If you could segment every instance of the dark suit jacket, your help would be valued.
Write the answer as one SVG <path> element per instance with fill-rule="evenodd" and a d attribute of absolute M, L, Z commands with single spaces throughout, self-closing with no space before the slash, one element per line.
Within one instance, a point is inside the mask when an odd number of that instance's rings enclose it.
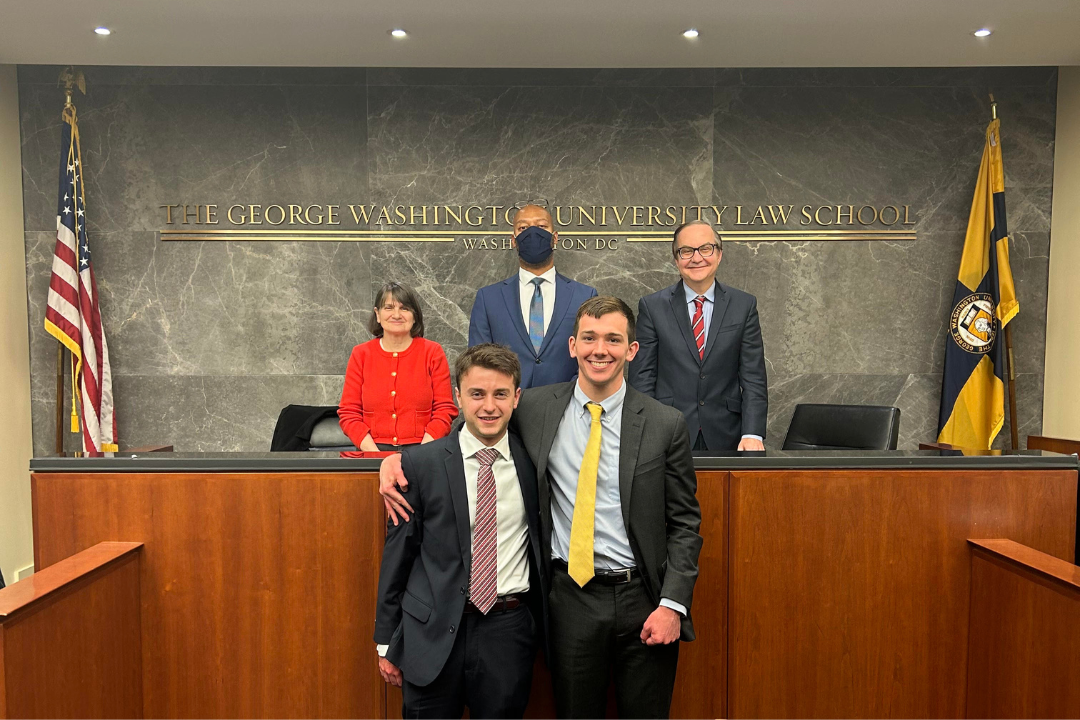
<path fill-rule="evenodd" d="M 471 314 L 469 332 L 469 346 L 490 342 L 507 345 L 518 355 L 521 365 L 521 388 L 528 388 L 568 381 L 577 375 L 577 363 L 569 354 L 568 340 L 572 333 L 577 310 L 584 301 L 598 294 L 595 289 L 556 273 L 555 290 L 555 305 L 550 323 L 539 352 L 534 351 L 528 330 L 523 321 L 517 273 L 509 279 L 481 288 L 477 293 Z"/>
<path fill-rule="evenodd" d="M 696 496 L 696 478 L 684 419 L 681 414 L 628 387 L 624 399 L 620 442 L 619 485 L 623 519 L 632 551 L 650 599 L 656 606 L 664 596 L 685 606 L 688 612 L 681 625 L 681 640 L 691 641 L 695 637 L 690 612 L 702 540 L 699 531 L 701 516 Z M 548 458 L 564 412 L 572 398 L 575 382 L 526 390 L 511 419 L 538 471 L 545 574 L 550 577 L 550 555 L 552 524 Z"/>
<path fill-rule="evenodd" d="M 749 433 L 765 438 L 768 406 L 767 381 L 763 347 L 755 296 L 717 282 L 704 359 L 700 359 L 691 327 L 682 280 L 674 285 L 642 298 L 638 305 L 637 337 L 640 347 L 636 358 L 630 363 L 629 380 L 634 388 L 684 413 L 691 442 L 695 440 L 700 429 L 709 448 L 715 450 L 735 450 L 742 436 Z"/>
<path fill-rule="evenodd" d="M 457 635 L 450 629 L 460 627 L 469 583 L 472 539 L 464 465 L 457 432 L 468 432 L 461 428 L 434 442 L 405 449 L 402 454 L 402 469 L 409 482 L 409 501 L 415 511 L 410 523 L 389 524 L 380 569 L 374 640 L 379 644 L 389 644 L 386 658 L 399 667 L 410 683 L 424 687 L 433 681 L 445 665 Z M 509 442 L 524 502 L 529 536 L 530 591 L 527 598 L 538 630 L 546 637 L 547 586 L 539 565 L 541 536 L 535 469 L 519 438 L 511 434 Z"/>

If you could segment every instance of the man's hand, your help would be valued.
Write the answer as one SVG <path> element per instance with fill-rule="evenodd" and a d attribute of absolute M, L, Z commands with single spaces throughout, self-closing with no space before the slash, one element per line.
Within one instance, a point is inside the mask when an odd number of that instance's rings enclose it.
<path fill-rule="evenodd" d="M 755 438 L 742 438 L 738 446 L 738 451 L 764 451 L 765 449 L 762 441 Z"/>
<path fill-rule="evenodd" d="M 643 627 L 640 637 L 641 641 L 649 646 L 669 644 L 678 640 L 681 633 L 681 619 L 678 613 L 670 608 L 661 606 L 650 614 Z"/>
<path fill-rule="evenodd" d="M 380 484 L 379 491 L 383 499 L 388 515 L 396 527 L 399 523 L 399 519 L 408 522 L 413 509 L 398 490 L 399 487 L 402 492 L 407 492 L 408 483 L 401 468 L 401 455 L 396 453 L 383 459 L 380 468 Z"/>
<path fill-rule="evenodd" d="M 380 674 L 385 682 L 400 688 L 402 685 L 402 674 L 400 669 L 384 657 L 380 657 L 378 662 Z"/>

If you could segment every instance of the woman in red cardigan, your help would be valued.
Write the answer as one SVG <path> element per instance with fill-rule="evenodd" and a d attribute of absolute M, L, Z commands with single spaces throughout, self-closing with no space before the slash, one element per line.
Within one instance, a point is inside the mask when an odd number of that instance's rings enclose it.
<path fill-rule="evenodd" d="M 447 359 L 441 345 L 423 338 L 424 326 L 419 298 L 410 288 L 397 283 L 390 283 L 379 289 L 368 327 L 374 339 L 354 347 L 347 368 L 344 388 L 338 411 L 340 427 L 357 448 L 366 451 L 393 450 L 402 446 L 429 442 L 448 434 L 458 411 L 452 398 L 450 375 Z"/>

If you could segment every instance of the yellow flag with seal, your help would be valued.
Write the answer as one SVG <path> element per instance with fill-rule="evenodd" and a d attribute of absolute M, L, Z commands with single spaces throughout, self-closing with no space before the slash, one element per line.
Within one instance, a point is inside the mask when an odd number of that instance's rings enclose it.
<path fill-rule="evenodd" d="M 987 128 L 984 150 L 969 218 L 965 242 L 948 325 L 938 430 L 938 442 L 970 448 L 988 449 L 1004 425 L 1004 377 L 1003 328 L 1017 315 L 1019 307 L 1010 265 L 1004 191 L 1004 182 L 999 119 L 994 119 Z"/>

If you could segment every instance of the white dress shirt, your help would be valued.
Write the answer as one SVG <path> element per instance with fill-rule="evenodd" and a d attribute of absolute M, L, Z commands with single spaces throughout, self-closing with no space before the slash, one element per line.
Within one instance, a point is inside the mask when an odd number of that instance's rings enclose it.
<path fill-rule="evenodd" d="M 497 567 L 497 595 L 502 595 L 523 593 L 529 591 L 528 528 L 524 504 L 516 469 L 509 447 L 508 435 L 504 433 L 503 437 L 492 447 L 500 454 L 492 466 L 496 487 Z M 470 537 L 475 525 L 477 487 L 480 464 L 475 456 L 478 451 L 487 447 L 472 435 L 466 427 L 462 427 L 458 434 L 461 451 L 463 456 L 470 520 Z"/>
<path fill-rule="evenodd" d="M 549 329 L 554 307 L 556 290 L 555 286 L 556 276 L 556 271 L 554 267 L 538 276 L 525 269 L 519 267 L 519 292 L 522 315 L 525 328 L 529 329 L 531 301 L 535 291 L 535 286 L 532 281 L 538 277 L 544 281 L 540 285 L 543 304 L 543 326 L 545 337 Z"/>

